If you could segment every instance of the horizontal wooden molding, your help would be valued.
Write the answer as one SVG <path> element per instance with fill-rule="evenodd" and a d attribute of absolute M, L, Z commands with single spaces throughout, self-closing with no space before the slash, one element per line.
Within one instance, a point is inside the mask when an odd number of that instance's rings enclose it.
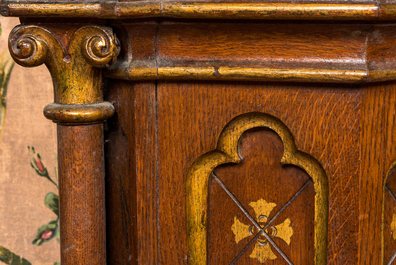
<path fill-rule="evenodd" d="M 362 83 L 368 81 L 368 75 L 366 71 L 360 70 L 344 70 L 322 69 L 281 69 L 237 67 L 163 67 L 155 68 L 149 67 L 145 68 L 133 66 L 127 69 L 117 66 L 105 71 L 105 76 L 109 78 L 140 81 L 145 80 L 170 80 L 174 79 L 181 80 L 208 80 L 231 81 L 264 81 L 287 82 L 315 82 L 338 83 Z"/>
<path fill-rule="evenodd" d="M 207 80 L 230 81 L 260 81 L 283 82 L 308 82 L 331 83 L 349 83 L 354 84 L 376 82 L 392 81 L 396 80 L 396 70 L 390 69 L 369 71 L 367 70 L 348 70 L 301 68 L 282 68 L 278 69 L 264 68 L 240 67 L 201 67 L 197 66 L 185 67 L 160 67 L 156 68 L 150 67 L 136 67 L 132 64 L 129 68 L 121 67 L 117 64 L 104 72 L 105 77 L 117 79 L 137 81 L 152 80 L 170 80 L 174 79 L 181 80 Z"/>
<path fill-rule="evenodd" d="M 64 2 L 60 3 L 36 2 L 14 2 L 11 1 L 0 4 L 1 15 L 6 16 L 29 17 L 69 17 L 92 18 L 115 19 L 138 18 L 150 18 L 154 17 L 177 18 L 212 19 L 274 19 L 317 20 L 392 20 L 396 18 L 396 4 L 364 3 L 296 3 L 286 2 L 268 3 L 202 2 L 114 2 L 86 3 Z"/>
<path fill-rule="evenodd" d="M 134 22 L 119 27 L 118 35 L 121 40 L 123 53 L 116 63 L 105 71 L 105 76 L 116 79 L 133 80 L 199 80 L 246 81 L 303 82 L 341 83 L 358 83 L 389 81 L 396 81 L 396 26 L 389 24 L 351 24 L 347 25 L 311 23 L 250 23 L 248 32 L 245 23 L 177 23 L 169 22 L 145 24 Z"/>

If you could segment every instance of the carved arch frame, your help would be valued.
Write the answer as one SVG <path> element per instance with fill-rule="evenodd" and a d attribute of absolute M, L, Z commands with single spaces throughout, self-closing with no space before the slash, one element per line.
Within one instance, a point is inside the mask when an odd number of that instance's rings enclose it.
<path fill-rule="evenodd" d="M 243 133 L 251 129 L 263 127 L 271 129 L 280 137 L 284 147 L 284 152 L 280 162 L 282 165 L 289 164 L 297 166 L 304 170 L 309 175 L 313 182 L 315 194 L 314 239 L 314 251 L 315 249 L 314 262 L 315 265 L 325 265 L 327 262 L 327 242 L 328 220 L 329 203 L 328 198 L 328 180 L 324 170 L 318 161 L 309 155 L 298 150 L 296 146 L 292 135 L 288 128 L 279 119 L 268 114 L 254 112 L 240 115 L 236 117 L 227 124 L 220 135 L 216 149 L 202 155 L 196 159 L 189 169 L 186 182 L 187 247 L 187 256 L 189 265 L 207 265 L 207 222 L 208 200 L 208 185 L 211 173 L 217 167 L 223 164 L 230 163 L 240 163 L 241 159 L 238 154 L 238 146 L 239 140 Z"/>

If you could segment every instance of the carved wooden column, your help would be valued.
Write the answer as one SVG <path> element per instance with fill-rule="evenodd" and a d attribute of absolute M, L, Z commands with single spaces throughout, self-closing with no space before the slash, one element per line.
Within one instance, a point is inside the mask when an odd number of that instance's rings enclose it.
<path fill-rule="evenodd" d="M 45 63 L 51 73 L 54 85 L 55 102 L 47 106 L 44 110 L 45 116 L 58 124 L 59 181 L 61 242 L 61 265 L 76 264 L 106 264 L 105 209 L 103 143 L 103 122 L 114 114 L 114 107 L 108 102 L 103 102 L 102 89 L 102 73 L 100 68 L 114 63 L 119 51 L 118 42 L 110 28 L 95 26 L 84 26 L 77 28 L 67 40 L 60 40 L 54 32 L 42 26 L 24 25 L 15 27 L 10 36 L 9 47 L 14 60 L 22 66 L 36 66 Z"/>

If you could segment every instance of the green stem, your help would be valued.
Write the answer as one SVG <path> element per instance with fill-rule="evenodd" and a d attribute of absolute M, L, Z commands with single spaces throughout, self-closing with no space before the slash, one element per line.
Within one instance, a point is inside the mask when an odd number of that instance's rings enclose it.
<path fill-rule="evenodd" d="M 48 174 L 46 176 L 48 180 L 50 180 L 57 188 L 58 189 L 59 189 L 58 184 L 52 180 Z"/>

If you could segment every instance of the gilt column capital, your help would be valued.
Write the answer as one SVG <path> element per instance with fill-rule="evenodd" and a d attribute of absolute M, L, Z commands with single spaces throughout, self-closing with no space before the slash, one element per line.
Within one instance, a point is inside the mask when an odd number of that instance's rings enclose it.
<path fill-rule="evenodd" d="M 91 25 L 79 27 L 71 34 L 65 34 L 66 38 L 61 39 L 47 27 L 34 25 L 19 25 L 12 30 L 9 39 L 9 49 L 12 57 L 19 64 L 26 67 L 32 67 L 45 64 L 50 71 L 53 81 L 55 102 L 47 106 L 44 110 L 45 116 L 55 122 L 74 125 L 100 122 L 114 115 L 114 107 L 109 103 L 103 102 L 102 87 L 102 69 L 111 65 L 115 62 L 120 50 L 119 42 L 111 28 L 102 26 Z"/>

